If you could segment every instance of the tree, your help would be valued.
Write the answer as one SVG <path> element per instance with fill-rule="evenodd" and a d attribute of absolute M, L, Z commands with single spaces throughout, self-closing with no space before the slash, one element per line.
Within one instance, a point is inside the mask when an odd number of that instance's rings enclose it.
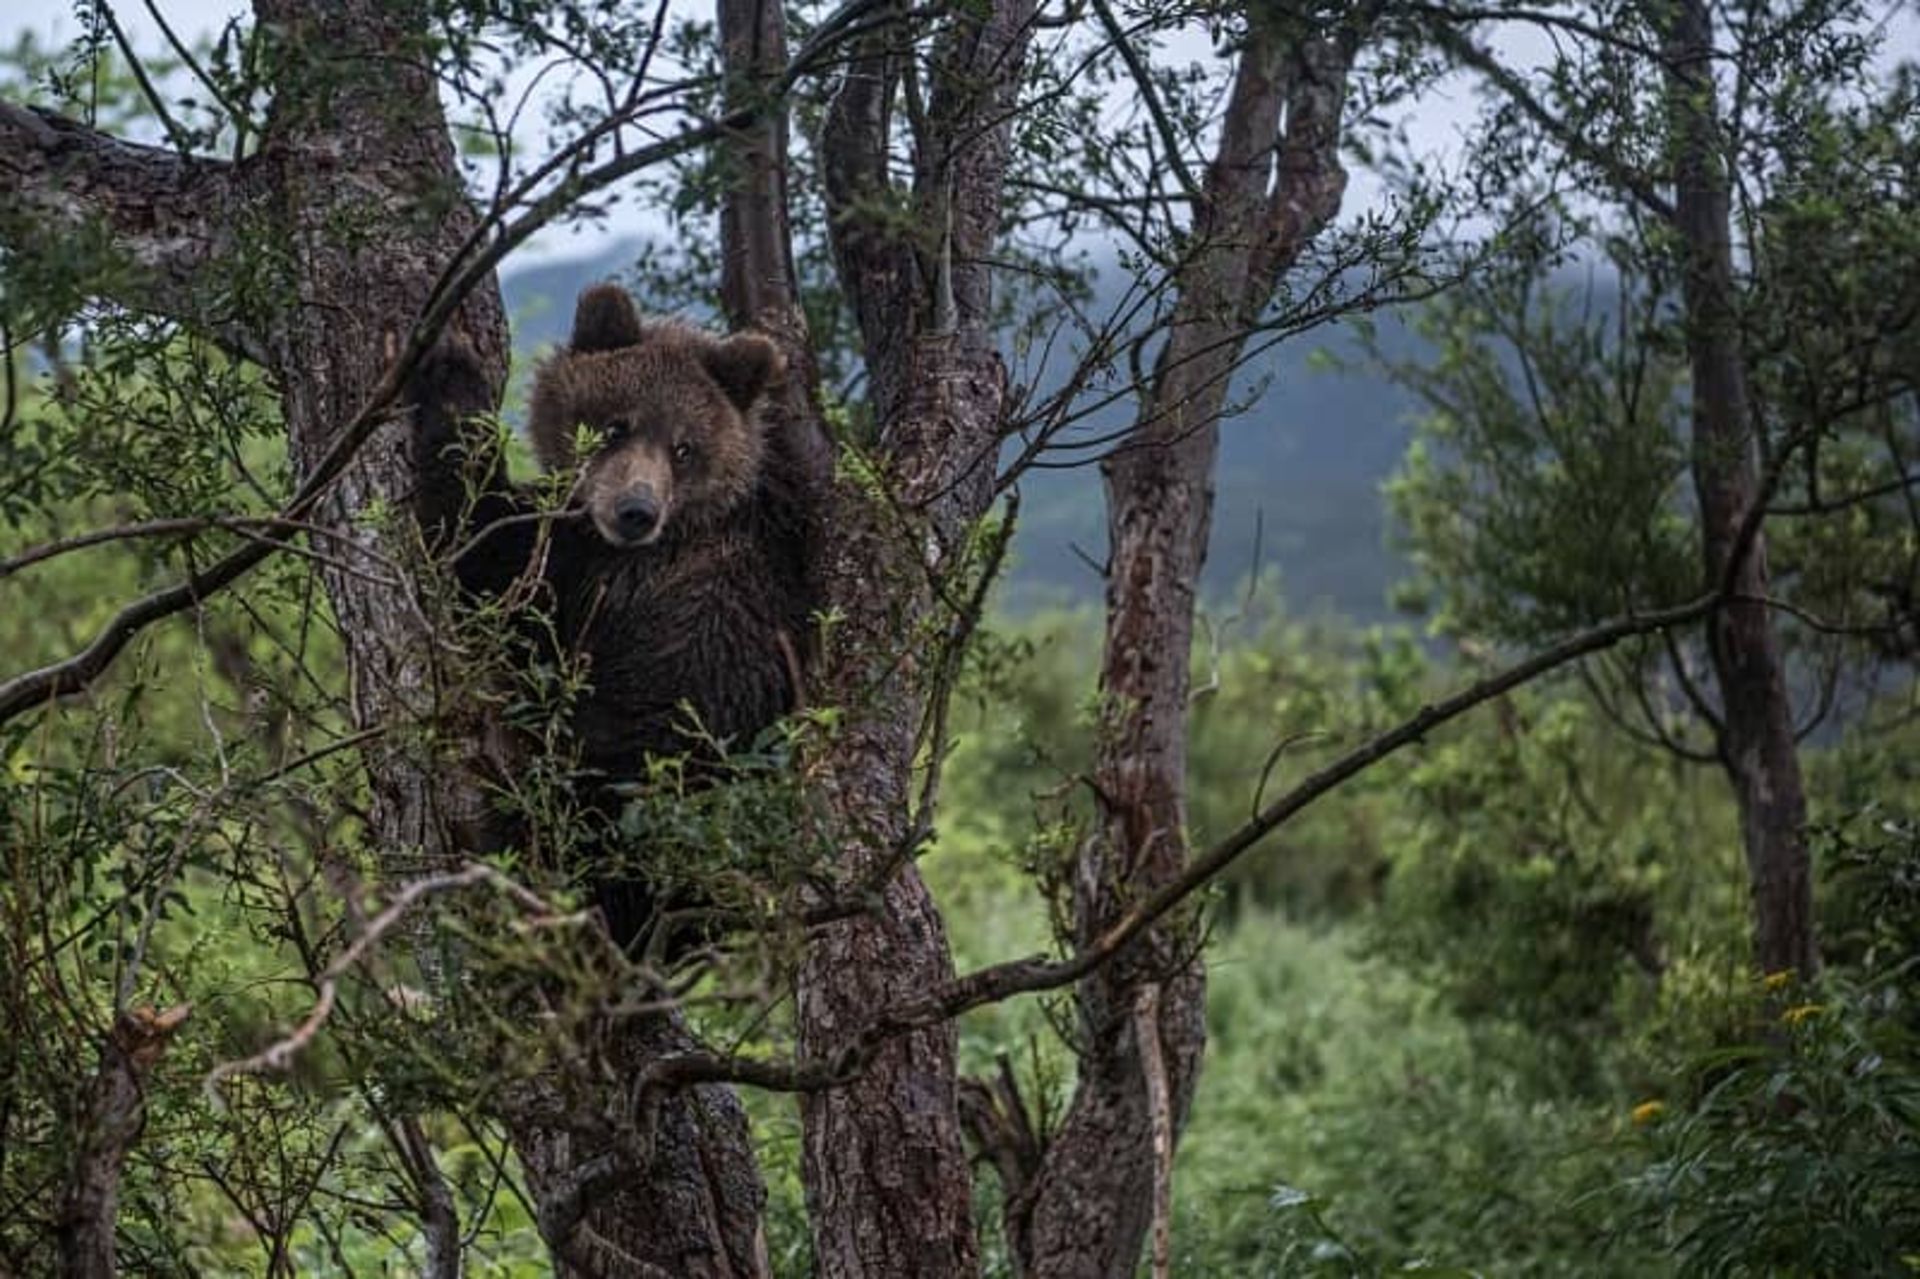
<path fill-rule="evenodd" d="M 1891 361 L 1912 321 L 1894 312 L 1816 303 L 1796 262 L 1815 243 L 1850 239 L 1828 202 L 1843 188 L 1852 207 L 1892 212 L 1909 198 L 1873 169 L 1909 148 L 1846 102 L 1875 48 L 1864 7 L 1748 8 L 1718 29 L 1708 4 L 1490 8 L 1430 15 L 1436 49 L 1483 80 L 1491 96 L 1482 179 L 1489 194 L 1551 209 L 1541 242 L 1460 304 L 1446 367 L 1410 375 L 1441 413 L 1462 465 L 1422 454 L 1405 493 L 1417 536 L 1444 578 L 1491 606 L 1478 614 L 1494 637 L 1534 641 L 1539 630 L 1684 597 L 1700 583 L 1724 583 L 1728 598 L 1704 632 L 1707 681 L 1698 680 L 1683 645 L 1665 646 L 1668 683 L 1711 730 L 1709 750 L 1738 798 L 1753 903 L 1754 960 L 1765 972 L 1817 970 L 1805 791 L 1796 748 L 1838 680 L 1838 661 L 1793 668 L 1794 653 L 1819 657 L 1819 631 L 1895 636 L 1904 624 L 1888 609 L 1865 607 L 1868 574 L 1840 568 L 1852 556 L 1911 560 L 1893 541 L 1847 534 L 1821 550 L 1779 525 L 1798 509 L 1796 475 L 1819 476 L 1821 443 L 1856 436 L 1870 419 L 1891 429 L 1889 462 L 1846 507 L 1887 513 L 1910 486 L 1894 408 L 1904 381 Z M 1690 756 L 1698 750 L 1673 737 L 1654 667 L 1643 658 L 1607 696 L 1622 721 Z M 1556 51 L 1534 68 L 1511 64 L 1488 43 L 1491 34 L 1523 26 L 1552 34 Z M 1569 304 L 1552 272 L 1573 251 L 1604 264 L 1606 293 Z M 1794 358 L 1834 342 L 1836 322 L 1849 336 L 1851 359 Z M 1676 566 L 1674 537 L 1688 523 L 1697 569 Z M 1845 161 L 1829 148 L 1845 132 L 1867 145 Z M 1568 562 L 1549 547 L 1567 550 L 1581 572 L 1535 571 Z M 1796 718 L 1793 697 L 1810 691 L 1814 711 Z M 1686 402 L 1685 436 L 1672 431 L 1672 409 Z M 1691 477 L 1690 501 L 1670 486 L 1681 473 Z M 1900 254 L 1896 234 L 1880 250 Z"/>
<path fill-rule="evenodd" d="M 1185 847 L 1183 757 L 1194 595 L 1207 540 L 1214 439 L 1243 350 L 1418 283 L 1400 227 L 1376 225 L 1316 247 L 1339 207 L 1351 86 L 1383 15 L 1372 6 L 1168 12 L 1095 2 L 1090 32 L 1025 0 L 915 8 L 858 0 L 826 12 L 721 0 L 717 35 L 654 10 L 261 1 L 209 51 L 175 49 L 196 100 L 168 100 L 139 61 L 128 70 L 169 145 L 125 142 L 84 115 L 100 80 L 52 84 L 60 109 L 0 103 L 7 329 L 50 350 L 52 389 L 9 412 L 13 505 L 48 531 L 6 563 L 6 576 L 99 548 L 153 547 L 144 571 L 163 575 L 76 647 L 0 683 L 0 724 L 33 780 L 3 810 L 21 869 L 6 900 L 13 973 L 53 974 L 0 987 L 16 1038 L 0 1113 L 70 1137 L 7 1169 L 23 1208 L 2 1256 L 30 1270 L 58 1238 L 72 1273 L 111 1273 L 117 1187 L 135 1177 L 139 1228 L 119 1230 L 120 1259 L 150 1269 L 187 1266 L 172 1201 L 210 1195 L 247 1222 L 274 1274 L 365 1229 L 412 1217 L 429 1271 L 452 1276 L 495 1199 L 441 1149 L 456 1137 L 521 1194 L 498 1133 L 510 1137 L 527 1215 L 565 1266 L 578 1274 L 764 1274 L 763 1187 L 735 1086 L 798 1093 L 812 1257 L 825 1275 L 971 1274 L 980 1265 L 962 1117 L 1001 1174 L 1013 1258 L 1029 1274 L 1130 1274 L 1150 1226 L 1164 1273 L 1167 1177 L 1202 1055 L 1197 891 L 1294 813 L 1449 719 L 1551 668 L 1707 613 L 1721 593 L 1586 629 L 1339 755 L 1197 856 Z M 785 745 L 729 786 L 641 795 L 686 848 L 744 856 L 720 871 L 760 941 L 676 971 L 614 952 L 566 894 L 565 663 L 514 671 L 499 614 L 462 608 L 404 515 L 415 480 L 402 389 L 444 330 L 502 377 L 508 344 L 493 269 L 540 226 L 587 212 L 654 165 L 710 163 L 723 314 L 779 340 L 794 371 L 778 413 L 838 456 L 821 654 Z M 947 699 L 1010 536 L 1015 507 L 991 508 L 1040 457 L 1102 456 L 1111 525 L 1101 743 L 1084 833 L 1050 877 L 1064 887 L 1062 953 L 955 974 L 939 914 L 914 864 L 933 834 Z M 1009 321 L 1001 253 L 1032 259 L 1013 228 L 1096 217 L 1138 241 L 1140 282 L 1120 316 L 1077 316 L 1076 363 L 1053 395 L 1017 396 L 998 343 Z M 1042 1132 L 1011 1083 L 960 1089 L 954 1020 L 986 1003 L 1073 986 L 1080 1074 L 1065 1126 Z M 553 150 L 528 159 L 491 107 L 491 48 L 560 61 L 585 87 L 557 106 Z M 1213 124 L 1207 83 L 1150 64 L 1160 34 L 1201 20 L 1234 49 L 1232 85 Z M 235 929 L 247 963 L 300 976 L 247 1011 L 196 965 L 207 927 Z M 196 1032 L 139 1000 L 158 990 L 198 999 L 216 1027 L 192 1054 L 226 1110 L 157 1074 Z M 820 275 L 828 268 L 858 338 L 859 402 L 822 378 Z M 1082 79 L 1123 81 L 1139 110 L 1112 137 L 1092 130 Z M 495 158 L 487 201 L 471 196 L 449 130 L 479 129 Z M 535 816 L 529 846 L 493 856 L 483 833 L 503 803 Z M 1134 421 L 1092 444 L 1070 431 L 1097 402 L 1133 401 Z M 184 1174 L 154 1130 L 217 1133 Z M 107 499 L 132 513 L 64 538 L 52 525 Z M 83 69 L 128 42 L 107 6 Z M 351 1107 L 348 1121 L 273 1083 L 287 1075 Z M 137 668 L 184 663 L 200 687 L 143 683 Z M 71 1088 L 45 1067 L 79 1053 L 98 1067 Z M 1406 91 L 1405 69 L 1383 58 L 1372 95 Z M 269 436 L 285 438 L 285 474 L 255 472 Z M 84 359 L 61 342 L 77 313 L 87 321 Z"/>

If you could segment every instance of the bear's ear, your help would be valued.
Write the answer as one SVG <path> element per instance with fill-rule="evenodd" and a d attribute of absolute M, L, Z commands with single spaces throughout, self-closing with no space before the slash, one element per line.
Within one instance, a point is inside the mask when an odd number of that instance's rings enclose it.
<path fill-rule="evenodd" d="M 630 295 L 622 287 L 610 283 L 593 286 L 582 292 L 577 301 L 570 345 L 575 352 L 591 352 L 613 350 L 638 344 L 643 338 L 642 324 Z"/>
<path fill-rule="evenodd" d="M 736 406 L 743 411 L 751 408 L 767 390 L 785 374 L 785 360 L 777 347 L 769 338 L 756 334 L 738 334 L 713 344 L 703 355 L 703 362 L 708 372 Z"/>

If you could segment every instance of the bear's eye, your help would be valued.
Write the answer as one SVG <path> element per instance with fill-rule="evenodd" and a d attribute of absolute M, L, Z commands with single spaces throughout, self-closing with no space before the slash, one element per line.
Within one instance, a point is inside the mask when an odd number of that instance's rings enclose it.
<path fill-rule="evenodd" d="M 627 418 L 616 418 L 608 421 L 604 428 L 605 434 L 609 440 L 619 440 L 624 438 L 632 432 L 632 423 Z"/>
<path fill-rule="evenodd" d="M 671 456 L 674 463 L 685 463 L 691 459 L 693 452 L 692 444 L 682 440 L 673 447 Z"/>

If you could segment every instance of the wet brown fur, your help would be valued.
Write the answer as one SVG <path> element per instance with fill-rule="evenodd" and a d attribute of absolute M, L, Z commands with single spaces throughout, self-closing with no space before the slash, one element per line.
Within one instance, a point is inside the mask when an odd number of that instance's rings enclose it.
<path fill-rule="evenodd" d="M 414 390 L 420 421 L 423 526 L 443 549 L 471 540 L 455 561 L 459 578 L 475 594 L 494 594 L 534 572 L 553 620 L 552 634 L 567 654 L 583 662 L 591 686 L 573 714 L 574 740 L 600 816 L 617 816 L 619 786 L 646 776 L 649 755 L 713 755 L 712 740 L 737 749 L 800 703 L 799 673 L 809 659 L 818 509 L 826 480 L 815 454 L 763 421 L 766 403 L 783 372 L 777 347 L 760 335 L 716 336 L 677 322 L 640 319 L 625 291 L 603 284 L 581 295 L 571 340 L 536 371 L 530 418 L 530 439 L 545 470 L 578 472 L 569 504 L 587 517 L 554 521 L 546 553 L 536 556 L 535 520 L 496 524 L 503 515 L 526 514 L 531 502 L 458 424 L 491 406 L 471 404 L 480 380 L 456 348 L 444 346 L 428 357 Z M 602 885 L 615 937 L 626 943 L 638 934 L 652 903 L 642 884 Z M 621 538 L 615 510 L 622 497 L 645 489 L 660 506 L 659 526 L 640 542 Z"/>

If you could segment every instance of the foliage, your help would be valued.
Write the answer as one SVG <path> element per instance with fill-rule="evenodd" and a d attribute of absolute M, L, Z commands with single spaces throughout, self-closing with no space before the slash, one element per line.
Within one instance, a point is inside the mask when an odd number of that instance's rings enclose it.
<path fill-rule="evenodd" d="M 1912 979 L 1920 958 L 1913 907 L 1920 876 L 1920 830 L 1910 817 L 1878 810 L 1828 827 L 1821 842 L 1827 869 L 1823 919 L 1830 940 L 1828 973 L 1812 986 L 1775 974 L 1743 996 L 1751 1037 L 1690 1062 L 1691 1097 L 1644 1104 L 1646 1168 L 1631 1181 L 1637 1225 L 1658 1237 L 1682 1276 L 1773 1274 L 1906 1275 L 1920 1246 L 1920 1035 Z"/>
<path fill-rule="evenodd" d="M 1727 1155 L 1711 1175 L 1652 1194 L 1689 1097 L 1705 1098 L 1778 1006 L 1746 976 L 1746 905 L 1732 805 L 1710 776 L 1615 735 L 1576 684 L 1533 688 L 1430 742 L 1410 765 L 1384 767 L 1317 836 L 1284 827 L 1220 901 L 1209 963 L 1209 1058 L 1176 1173 L 1176 1274 L 1439 1274 L 1660 1276 L 1693 1264 L 1674 1223 L 1713 1210 L 1766 1234 L 1763 1171 Z M 1047 914 L 1022 885 L 1021 796 L 1047 801 L 1071 775 L 1090 728 L 1089 619 L 1057 614 L 996 625 L 947 772 L 948 820 L 923 866 L 946 903 L 959 957 L 1016 952 L 1046 938 Z M 1253 726 L 1287 739 L 1275 706 L 1356 705 L 1350 690 L 1371 689 L 1385 707 L 1413 705 L 1466 672 L 1380 635 L 1330 649 L 1339 635 L 1292 623 L 1266 598 L 1258 640 L 1228 638 L 1193 741 L 1193 805 L 1243 813 Z M 1858 985 L 1871 951 L 1878 1000 L 1889 1001 L 1913 962 L 1911 866 L 1874 834 L 1886 816 L 1847 823 L 1820 845 L 1832 872 L 1820 901 L 1836 983 Z M 1059 1105 L 1070 1065 L 1045 1006 L 1027 1000 L 964 1020 L 961 1052 L 977 1075 L 1005 1053 L 1035 1110 Z M 1897 789 L 1909 764 L 1902 731 L 1882 726 L 1809 756 L 1817 797 L 1836 804 Z M 1848 1208 L 1806 1195 L 1776 1233 L 1844 1234 Z M 1911 1137 L 1883 1127 L 1856 1134 L 1883 1161 L 1907 1157 Z M 1736 1143 L 1743 1111 L 1718 1108 L 1696 1133 Z M 1905 1097 L 1916 1074 L 1888 1053 L 1886 1092 Z M 1732 1273 L 1845 1273 L 1844 1268 L 1754 1265 Z M 1337 880 L 1340 853 L 1371 872 Z M 1213 658 L 1200 655 L 1195 683 L 1208 683 Z"/>
<path fill-rule="evenodd" d="M 1445 634 L 1533 644 L 1630 609 L 1666 607 L 1687 598 L 1698 580 L 1683 499 L 1687 465 L 1677 370 L 1635 336 L 1647 308 L 1659 305 L 1643 286 L 1622 278 L 1618 293 L 1599 292 L 1590 281 L 1586 296 L 1498 268 L 1430 307 L 1424 325 L 1435 346 L 1430 363 L 1391 365 L 1432 407 L 1387 495 L 1419 571 L 1439 599 L 1434 629 Z"/>
<path fill-rule="evenodd" d="M 1721 1076 L 1691 1105 L 1646 1104 L 1648 1165 L 1631 1182 L 1640 1220 L 1684 1276 L 1795 1274 L 1906 1275 L 1920 1237 L 1920 1061 L 1911 1030 L 1888 1012 L 1910 1000 L 1886 988 L 1861 990 L 1845 979 L 1829 979 L 1825 990 L 1776 991 L 1777 1022 L 1762 1043 L 1724 1051 L 1698 1064 L 1705 1077 Z"/>

